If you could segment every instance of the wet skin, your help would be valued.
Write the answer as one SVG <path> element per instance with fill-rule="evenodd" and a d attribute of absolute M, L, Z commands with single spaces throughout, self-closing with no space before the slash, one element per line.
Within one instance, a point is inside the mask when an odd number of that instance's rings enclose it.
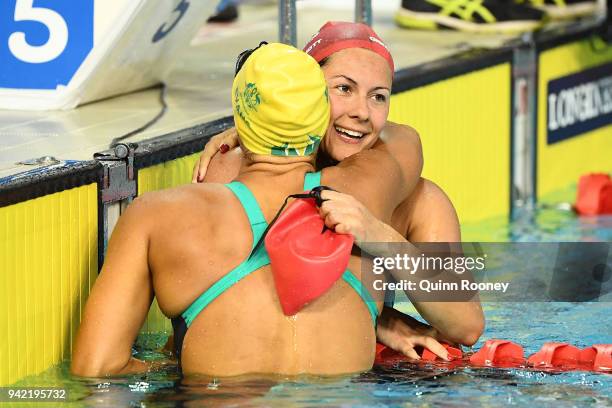
<path fill-rule="evenodd" d="M 213 183 L 189 185 L 147 194 L 135 200 L 120 218 L 110 241 L 105 263 L 89 297 L 74 348 L 72 373 L 83 376 L 98 376 L 124 374 L 146 370 L 150 365 L 131 357 L 131 348 L 155 295 L 163 313 L 169 317 L 176 317 L 203 292 L 248 256 L 253 243 L 247 219 L 238 201 L 225 186 Z M 193 373 L 226 376 L 250 373 L 313 374 L 329 375 L 367 370 L 371 367 L 374 354 L 375 332 L 368 310 L 356 292 L 343 281 L 337 282 L 332 289 L 293 317 L 286 317 L 280 309 L 269 267 L 263 267 L 243 279 L 209 305 L 194 321 L 187 333 L 183 346 L 182 365 L 185 374 Z M 401 188 L 403 170 L 383 145 L 345 160 L 339 165 L 325 169 L 322 176 L 323 183 L 337 189 L 344 189 L 364 203 L 377 218 L 389 221 L 393 210 L 408 192 Z M 301 191 L 305 172 L 314 171 L 314 158 L 286 158 L 252 155 L 243 161 L 238 178 L 252 190 L 268 223 L 287 196 Z M 359 279 L 359 258 L 352 257 L 349 266 Z"/>

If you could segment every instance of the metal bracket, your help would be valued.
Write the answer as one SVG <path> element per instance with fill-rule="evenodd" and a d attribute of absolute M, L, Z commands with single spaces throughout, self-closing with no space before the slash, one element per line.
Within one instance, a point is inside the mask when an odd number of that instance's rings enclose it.
<path fill-rule="evenodd" d="M 102 210 L 103 214 L 102 227 L 103 234 L 102 241 L 102 261 L 105 256 L 109 238 L 118 220 L 121 213 L 133 200 L 136 196 L 137 190 L 134 167 L 134 153 L 138 146 L 133 143 L 119 143 L 110 150 L 103 152 L 94 154 L 94 159 L 100 162 L 103 166 L 103 178 L 101 192 Z"/>
<path fill-rule="evenodd" d="M 130 143 L 120 143 L 108 152 L 94 154 L 94 158 L 104 165 L 104 169 L 103 184 L 101 193 L 103 203 L 111 203 L 124 200 L 126 199 L 130 201 L 136 196 L 136 185 L 134 167 L 134 155 L 137 145 Z"/>

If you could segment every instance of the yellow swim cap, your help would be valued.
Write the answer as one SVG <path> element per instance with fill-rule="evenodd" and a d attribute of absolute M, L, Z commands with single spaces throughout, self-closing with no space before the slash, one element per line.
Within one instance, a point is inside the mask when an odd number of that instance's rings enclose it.
<path fill-rule="evenodd" d="M 262 46 L 250 55 L 234 79 L 232 90 L 232 103 L 234 120 L 242 146 L 256 154 L 286 156 L 304 156 L 313 154 L 327 130 L 330 113 L 329 101 L 325 79 L 319 66 L 313 58 L 302 51 L 287 45 L 275 43 Z"/>

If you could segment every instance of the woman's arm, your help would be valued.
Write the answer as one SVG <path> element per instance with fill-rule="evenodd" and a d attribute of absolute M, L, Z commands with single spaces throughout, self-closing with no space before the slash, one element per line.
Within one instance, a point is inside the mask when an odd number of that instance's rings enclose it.
<path fill-rule="evenodd" d="M 218 182 L 223 183 L 231 181 L 238 172 L 240 166 L 236 167 L 235 162 L 225 163 L 219 164 L 214 162 L 213 158 L 223 157 L 225 153 L 233 150 L 239 146 L 238 136 L 236 129 L 232 127 L 212 137 L 205 146 L 204 149 L 194 167 L 192 177 L 192 182 L 197 183 L 206 181 L 211 182 Z M 208 177 L 209 165 L 213 167 L 212 171 L 222 172 L 219 166 L 227 165 L 232 166 L 227 172 L 234 175 L 230 180 L 217 180 L 215 176 L 210 176 L 216 181 L 205 180 L 206 175 Z"/>
<path fill-rule="evenodd" d="M 216 182 L 225 183 L 231 181 L 237 174 L 240 167 L 242 154 L 232 156 L 239 144 L 238 134 L 234 128 L 230 128 L 212 137 L 206 145 L 193 170 L 192 182 Z M 400 164 L 405 185 L 408 192 L 413 190 L 419 179 L 423 166 L 423 156 L 419 134 L 411 127 L 387 121 L 379 139 L 374 147 L 380 147 L 387 144 L 389 154 Z M 338 164 L 332 161 L 326 165 Z M 240 160 L 236 159 L 239 155 Z"/>
<path fill-rule="evenodd" d="M 380 135 L 380 142 L 384 143 L 388 145 L 390 154 L 397 160 L 402 169 L 403 177 L 407 189 L 411 194 L 419 181 L 424 162 L 421 141 L 418 132 L 413 128 L 409 126 L 388 121 Z"/>
<path fill-rule="evenodd" d="M 363 205 L 353 197 L 342 193 L 331 191 L 324 191 L 321 196 L 326 200 L 321 207 L 320 212 L 327 226 L 339 233 L 352 234 L 355 238 L 356 244 L 362 249 L 374 256 L 391 257 L 396 255 L 396 247 L 391 246 L 388 248 L 380 243 L 403 243 L 414 257 L 420 256 L 421 252 L 390 226 L 379 220 Z M 466 302 L 422 302 L 414 299 L 412 291 L 406 290 L 406 294 L 412 301 L 419 313 L 445 338 L 451 342 L 467 345 L 472 345 L 478 340 L 484 328 L 484 318 L 480 304 L 477 299 Z M 426 216 L 423 222 L 436 217 L 448 217 L 447 211 L 453 210 L 450 202 L 439 204 L 422 202 L 423 211 L 427 211 Z M 453 238 L 459 233 L 452 228 L 448 228 L 449 234 L 437 236 L 441 242 L 447 242 L 444 238 Z M 394 271 L 390 271 L 399 281 L 403 278 Z M 435 201 L 441 198 L 433 196 Z"/>
<path fill-rule="evenodd" d="M 427 179 L 421 179 L 412 195 L 397 209 L 393 216 L 394 220 L 402 218 L 407 220 L 406 237 L 410 242 L 460 242 L 461 238 L 459 221 L 453 205 L 449 198 L 439 186 Z M 466 345 L 471 345 L 475 343 L 483 332 L 485 323 L 481 305 L 477 297 L 473 301 L 465 302 L 414 302 L 415 307 L 424 318 L 443 335 L 452 341 Z"/>
<path fill-rule="evenodd" d="M 371 210 L 375 217 L 384 221 L 389 220 L 386 210 L 391 206 L 390 213 L 404 200 L 409 196 L 419 179 L 423 163 L 420 139 L 417 133 L 410 127 L 387 122 L 380 138 L 371 149 L 363 150 L 344 159 L 335 166 L 328 167 L 323 170 L 323 183 L 333 187 L 335 182 L 338 182 L 337 189 L 353 196 L 361 203 Z"/>
<path fill-rule="evenodd" d="M 461 242 L 460 226 L 457 214 L 451 201 L 441 188 L 430 180 L 420 178 L 412 194 L 397 207 L 392 218 L 392 226 L 403 234 L 408 241 L 416 243 L 429 242 Z"/>
<path fill-rule="evenodd" d="M 146 317 L 153 298 L 153 287 L 148 264 L 148 233 L 147 220 L 152 218 L 142 204 L 143 198 L 137 198 L 120 218 L 110 240 L 105 262 L 89 296 L 77 335 L 72 357 L 71 370 L 74 375 L 89 377 L 96 377 L 134 373 L 148 370 L 152 364 L 131 357 L 132 346 Z"/>

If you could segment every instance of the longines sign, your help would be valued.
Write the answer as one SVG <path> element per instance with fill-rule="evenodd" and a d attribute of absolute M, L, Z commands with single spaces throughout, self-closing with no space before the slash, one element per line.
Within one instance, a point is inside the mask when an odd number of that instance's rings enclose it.
<path fill-rule="evenodd" d="M 612 124 L 612 62 L 550 81 L 547 88 L 547 143 L 551 144 Z"/>

